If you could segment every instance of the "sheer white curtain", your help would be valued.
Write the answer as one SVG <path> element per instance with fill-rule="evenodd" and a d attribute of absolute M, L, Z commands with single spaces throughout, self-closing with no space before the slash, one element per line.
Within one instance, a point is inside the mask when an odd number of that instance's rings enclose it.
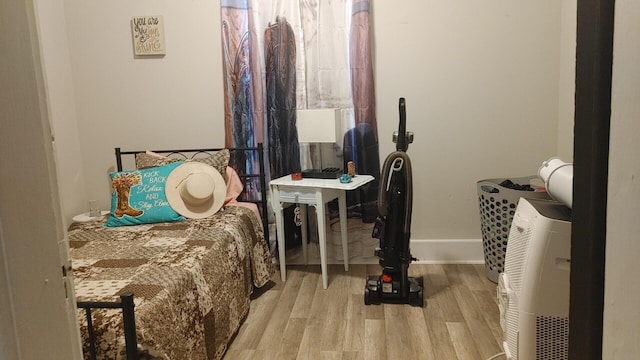
<path fill-rule="evenodd" d="M 256 132 L 253 136 L 256 142 L 263 141 L 268 147 L 270 142 L 265 110 L 265 29 L 279 21 L 287 21 L 293 31 L 295 40 L 295 100 L 297 109 L 340 108 L 343 134 L 356 126 L 352 81 L 353 51 L 350 47 L 354 9 L 368 11 L 368 1 L 356 1 L 346 0 L 268 0 L 222 0 L 223 34 L 223 43 L 230 44 L 225 51 L 228 68 L 250 67 L 250 80 L 253 84 L 250 117 Z M 336 144 L 300 144 L 300 168 L 343 167 L 343 144 L 340 138 Z M 357 216 L 349 216 L 349 257 L 372 257 L 379 240 L 371 238 L 372 223 L 363 223 L 362 218 Z M 328 254 L 338 260 L 342 259 L 339 223 L 336 212 L 330 216 L 328 235 Z M 311 234 L 311 257 L 318 256 L 315 232 L 315 214 L 309 214 Z M 243 57 L 233 56 L 233 47 L 239 48 L 243 38 L 248 40 Z M 237 145 L 231 140 L 232 126 L 227 126 L 227 146 Z M 357 56 L 365 56 L 370 65 L 371 49 L 367 46 L 356 51 L 370 51 Z M 225 112 L 229 115 L 234 112 L 233 101 L 226 101 L 229 105 Z M 230 92 L 236 79 L 227 74 Z M 374 133 L 377 141 L 375 118 L 366 119 L 374 128 Z M 373 87 L 372 83 L 365 85 Z"/>
<path fill-rule="evenodd" d="M 298 109 L 333 108 L 342 108 L 343 133 L 354 126 L 352 93 L 349 60 L 349 35 L 352 1 L 348 0 L 331 1 L 307 0 L 283 0 L 269 1 L 249 0 L 249 8 L 254 23 L 249 25 L 258 43 L 258 49 L 264 49 L 264 29 L 277 21 L 278 17 L 283 18 L 290 24 L 295 34 L 296 48 L 296 101 Z M 335 146 L 331 146 L 323 152 L 331 152 L 323 159 L 331 164 L 319 164 L 318 156 L 314 154 L 314 164 L 308 144 L 300 144 L 302 149 L 301 154 L 302 168 L 328 166 L 336 164 L 336 154 L 340 155 Z M 261 69 L 264 69 L 264 51 L 259 53 Z M 337 143 L 338 148 L 343 144 Z M 265 76 L 262 72 L 263 81 Z"/>

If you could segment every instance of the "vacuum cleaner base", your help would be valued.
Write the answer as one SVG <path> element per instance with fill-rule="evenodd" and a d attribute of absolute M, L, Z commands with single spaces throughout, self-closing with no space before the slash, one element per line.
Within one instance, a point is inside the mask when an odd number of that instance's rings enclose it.
<path fill-rule="evenodd" d="M 364 299 L 365 305 L 385 303 L 393 303 L 408 304 L 415 306 L 423 307 L 424 303 L 423 296 L 423 277 L 408 277 L 409 290 L 407 295 L 402 295 L 401 283 L 398 281 L 382 282 L 382 276 L 368 276 L 364 294 Z"/>

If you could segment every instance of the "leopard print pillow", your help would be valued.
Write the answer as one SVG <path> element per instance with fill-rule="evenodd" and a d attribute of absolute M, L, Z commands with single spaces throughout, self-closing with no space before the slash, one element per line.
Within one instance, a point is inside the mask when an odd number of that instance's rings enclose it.
<path fill-rule="evenodd" d="M 229 163 L 230 157 L 230 153 L 228 149 L 223 149 L 216 152 L 210 153 L 203 157 L 197 157 L 188 161 L 197 161 L 214 167 L 223 177 L 225 181 L 227 180 L 226 169 Z M 148 168 L 166 165 L 178 161 L 183 161 L 184 159 L 166 157 L 147 150 L 147 153 L 140 153 L 136 155 L 136 168 L 140 170 Z"/>
<path fill-rule="evenodd" d="M 229 163 L 230 157 L 230 153 L 228 149 L 224 149 L 213 153 L 205 157 L 195 158 L 194 157 L 193 161 L 197 161 L 211 166 L 215 168 L 223 177 L 225 181 L 227 180 L 226 169 Z"/>
<path fill-rule="evenodd" d="M 180 159 L 166 157 L 152 152 L 148 152 L 146 153 L 140 153 L 136 154 L 135 162 L 136 164 L 136 169 L 140 170 L 148 168 L 161 166 L 173 163 L 174 162 L 180 161 Z"/>

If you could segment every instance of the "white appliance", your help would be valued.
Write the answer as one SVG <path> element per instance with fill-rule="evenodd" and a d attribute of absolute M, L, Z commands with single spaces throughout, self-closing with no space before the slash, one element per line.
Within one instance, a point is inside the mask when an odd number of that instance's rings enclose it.
<path fill-rule="evenodd" d="M 518 360 L 541 359 L 568 359 L 570 250 L 571 230 L 571 209 L 557 201 L 528 199 L 521 198 L 518 203 L 509 234 L 504 270 L 499 277 L 497 292 L 500 314 L 500 322 L 504 337 L 503 348 L 508 359 Z"/>
<path fill-rule="evenodd" d="M 547 193 L 554 199 L 563 203 L 570 208 L 572 207 L 573 175 L 573 164 L 565 162 L 556 157 L 553 157 L 545 161 L 544 161 L 538 171 L 538 175 L 544 182 Z"/>

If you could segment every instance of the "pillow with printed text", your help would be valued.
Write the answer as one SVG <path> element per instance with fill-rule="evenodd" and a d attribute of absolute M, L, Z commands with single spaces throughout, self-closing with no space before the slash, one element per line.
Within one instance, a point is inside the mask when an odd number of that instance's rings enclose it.
<path fill-rule="evenodd" d="M 165 185 L 167 178 L 173 169 L 183 163 L 180 161 L 161 166 L 140 170 L 116 172 L 110 173 L 112 191 L 111 212 L 104 226 L 112 227 L 184 220 L 183 216 L 179 215 L 168 203 L 165 193 Z"/>

